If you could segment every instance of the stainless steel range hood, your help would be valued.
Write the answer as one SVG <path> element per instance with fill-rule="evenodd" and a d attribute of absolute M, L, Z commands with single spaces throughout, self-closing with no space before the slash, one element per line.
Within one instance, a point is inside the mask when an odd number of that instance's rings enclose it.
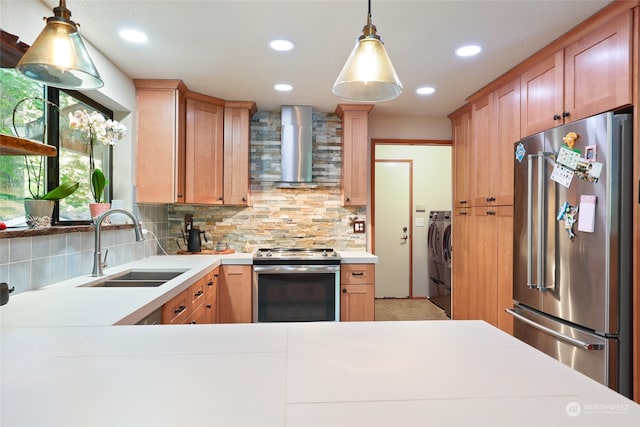
<path fill-rule="evenodd" d="M 275 183 L 277 188 L 314 188 L 318 185 L 312 182 L 312 106 L 282 106 L 281 113 L 281 180 Z"/>

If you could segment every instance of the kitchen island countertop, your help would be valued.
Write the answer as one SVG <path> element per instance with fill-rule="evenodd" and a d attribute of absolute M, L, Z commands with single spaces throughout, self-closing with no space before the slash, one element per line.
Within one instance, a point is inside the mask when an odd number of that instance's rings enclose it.
<path fill-rule="evenodd" d="M 2 346 L 0 423 L 3 427 L 26 426 L 189 426 L 284 426 L 291 427 L 314 426 L 457 426 L 637 426 L 640 422 L 640 406 L 482 321 L 448 321 L 271 323 L 256 324 L 83 327 L 0 328 Z"/>

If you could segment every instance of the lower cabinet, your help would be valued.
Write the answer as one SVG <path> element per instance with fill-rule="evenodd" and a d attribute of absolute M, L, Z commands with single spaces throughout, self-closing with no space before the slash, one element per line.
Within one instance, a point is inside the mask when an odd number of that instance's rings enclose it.
<path fill-rule="evenodd" d="M 218 295 L 218 319 L 219 323 L 252 323 L 252 265 L 221 265 Z"/>
<path fill-rule="evenodd" d="M 219 274 L 218 268 L 207 275 L 176 296 L 162 307 L 161 314 L 162 320 L 162 324 L 196 324 L 217 323 L 217 277 Z"/>
<path fill-rule="evenodd" d="M 470 286 L 470 303 L 468 309 L 469 318 L 484 320 L 508 333 L 513 334 L 513 322 L 511 317 L 505 312 L 505 308 L 510 308 L 513 304 L 512 296 L 513 280 L 513 206 L 498 206 L 496 207 L 474 207 L 470 218 L 468 264 L 469 272 L 467 279 Z"/>
<path fill-rule="evenodd" d="M 343 264 L 341 267 L 340 317 L 341 321 L 371 321 L 375 320 L 375 264 Z"/>

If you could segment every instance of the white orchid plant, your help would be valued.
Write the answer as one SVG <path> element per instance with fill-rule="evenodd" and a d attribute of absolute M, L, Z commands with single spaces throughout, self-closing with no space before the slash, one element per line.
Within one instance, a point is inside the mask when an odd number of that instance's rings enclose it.
<path fill-rule="evenodd" d="M 85 110 L 77 110 L 69 114 L 69 127 L 82 133 L 87 138 L 83 141 L 90 145 L 89 149 L 91 180 L 91 188 L 92 194 L 96 203 L 100 203 L 104 190 L 109 182 L 103 172 L 95 167 L 93 152 L 93 145 L 98 142 L 106 146 L 110 146 L 117 145 L 118 141 L 122 140 L 126 134 L 127 128 L 116 120 L 107 119 L 100 113 L 96 111 L 89 113 Z"/>

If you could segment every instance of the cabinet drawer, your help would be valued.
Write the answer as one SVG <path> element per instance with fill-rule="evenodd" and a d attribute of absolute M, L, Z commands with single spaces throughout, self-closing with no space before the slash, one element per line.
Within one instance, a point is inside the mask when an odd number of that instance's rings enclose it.
<path fill-rule="evenodd" d="M 189 290 L 181 293 L 162 306 L 162 324 L 178 324 L 185 323 L 189 316 L 191 304 L 191 294 Z"/>
<path fill-rule="evenodd" d="M 343 264 L 341 267 L 341 277 L 340 279 L 342 284 L 375 284 L 375 268 L 374 264 Z"/>
<path fill-rule="evenodd" d="M 204 324 L 209 323 L 206 316 L 209 312 L 207 310 L 206 305 L 207 304 L 203 303 L 193 309 L 185 323 L 192 324 Z"/>
<path fill-rule="evenodd" d="M 195 307 L 200 304 L 206 299 L 206 295 L 208 290 L 208 285 L 206 284 L 210 281 L 205 277 L 194 284 L 190 286 L 189 291 L 191 299 L 191 306 Z"/>

